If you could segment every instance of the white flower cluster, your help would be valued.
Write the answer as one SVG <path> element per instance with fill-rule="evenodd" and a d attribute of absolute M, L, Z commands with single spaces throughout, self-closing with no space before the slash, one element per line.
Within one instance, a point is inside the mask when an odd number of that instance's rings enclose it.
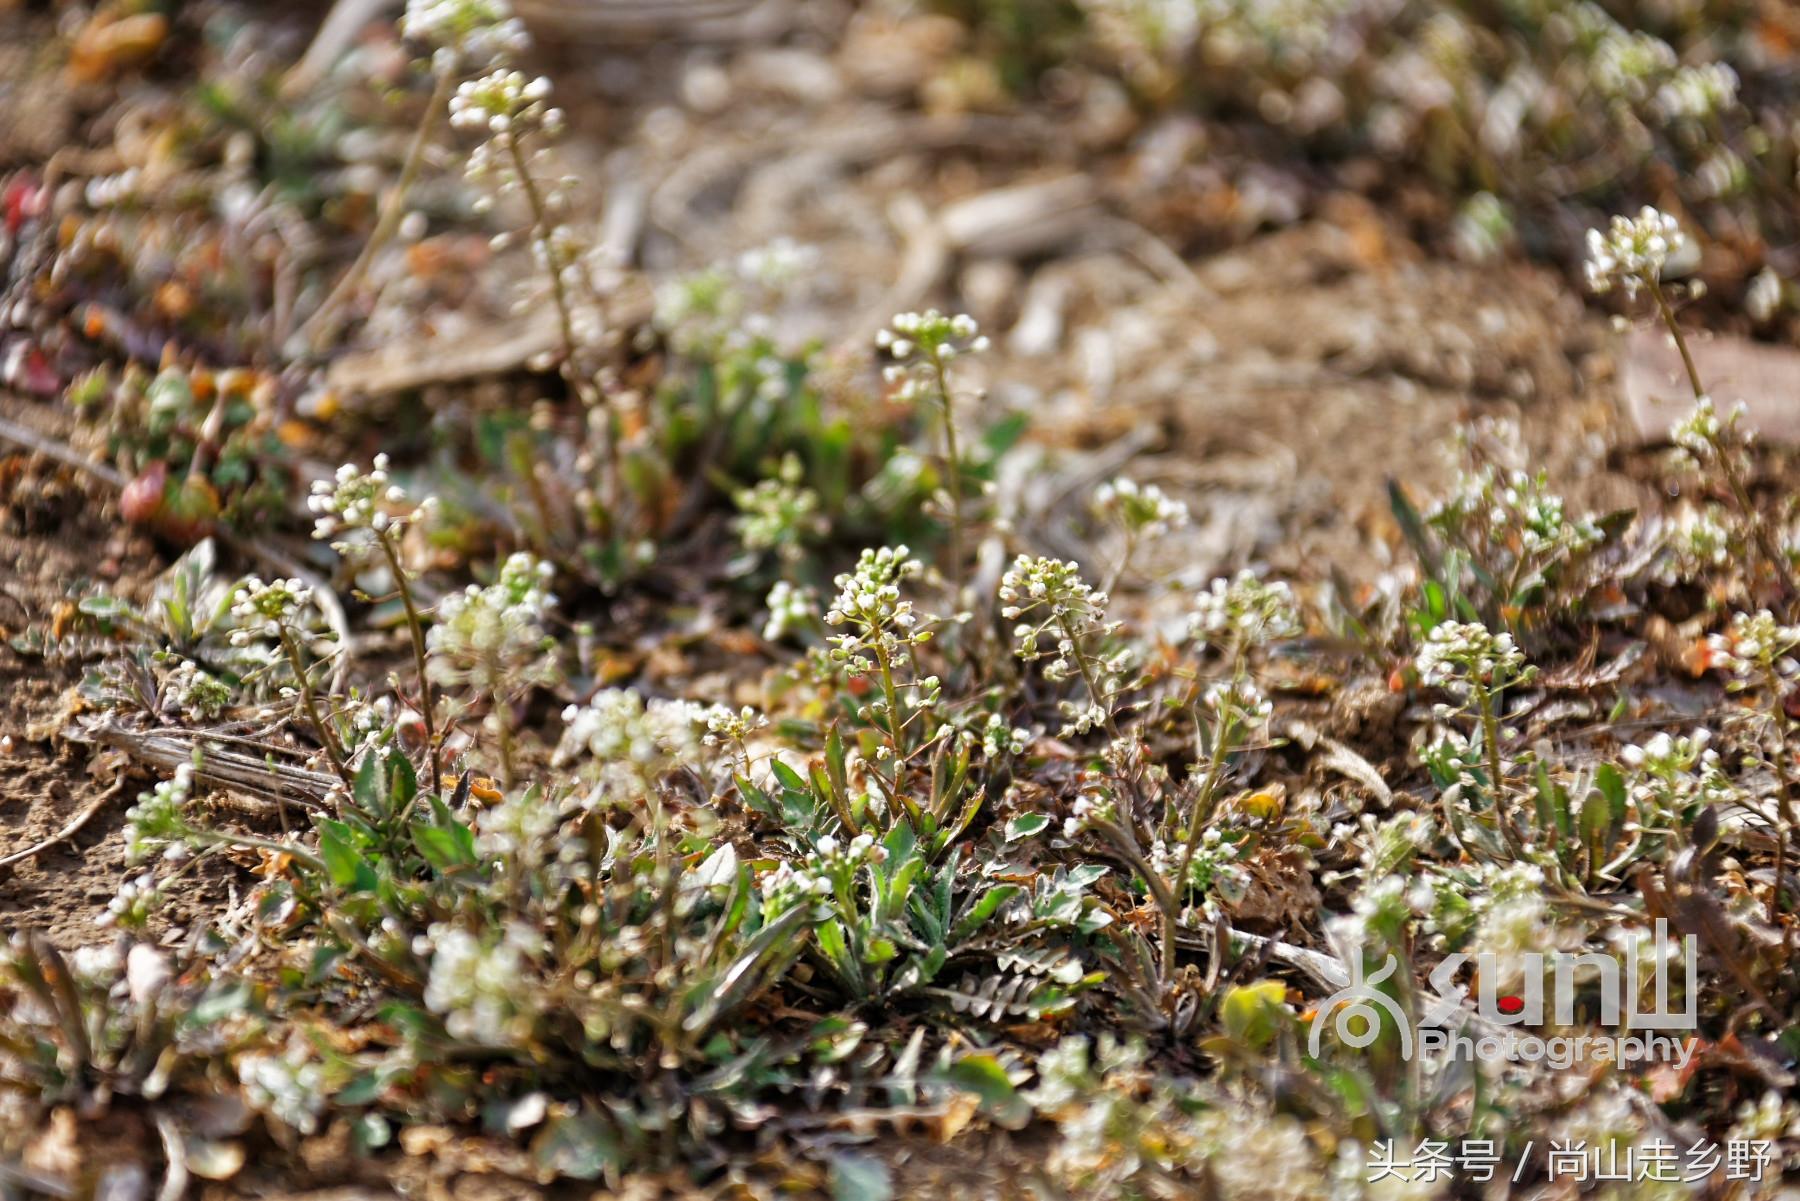
<path fill-rule="evenodd" d="M 82 983 L 92 988 L 109 990 L 117 984 L 125 967 L 125 960 L 119 939 L 104 944 L 83 946 L 75 949 L 68 959 L 71 974 Z M 27 1008 L 33 1015 L 29 1020 L 35 1023 L 47 1023 L 56 1021 L 56 1016 L 51 1010 L 27 1004 Z M 15 932 L 9 941 L 9 946 L 16 955 L 27 938 L 23 932 Z M 11 956 L 0 954 L 0 969 L 10 969 Z"/>
<path fill-rule="evenodd" d="M 739 277 L 775 292 L 788 288 L 814 270 L 820 264 L 821 254 L 817 247 L 801 244 L 785 234 L 764 245 L 746 250 L 738 256 L 736 266 Z"/>
<path fill-rule="evenodd" d="M 1076 670 L 1070 657 L 1076 652 L 1075 640 L 1088 636 L 1116 633 L 1120 623 L 1106 621 L 1107 594 L 1093 588 L 1081 578 L 1079 563 L 1020 554 L 1002 578 L 998 591 L 1004 618 L 1015 620 L 1032 616 L 1033 622 L 1021 621 L 1014 627 L 1015 653 L 1024 661 L 1034 661 L 1044 656 L 1039 641 L 1049 632 L 1056 640 L 1057 657 L 1045 670 L 1046 679 L 1063 680 Z"/>
<path fill-rule="evenodd" d="M 463 81 L 449 101 L 450 122 L 453 128 L 490 134 L 504 148 L 513 136 L 539 128 L 553 134 L 560 131 L 565 119 L 563 111 L 549 104 L 553 89 L 550 80 L 545 76 L 529 77 L 516 69 L 498 68 L 478 77 Z"/>
<path fill-rule="evenodd" d="M 1584 265 L 1585 278 L 1590 289 L 1599 295 L 1608 292 L 1616 285 L 1621 286 L 1629 297 L 1634 297 L 1642 285 L 1659 280 L 1668 259 L 1685 247 L 1686 238 L 1676 218 L 1645 205 L 1635 219 L 1615 214 L 1607 230 L 1591 229 L 1587 235 L 1588 256 Z"/>
<path fill-rule="evenodd" d="M 1764 1093 L 1760 1101 L 1745 1101 L 1738 1106 L 1733 1124 L 1728 1133 L 1728 1139 L 1735 1142 L 1766 1141 L 1800 1138 L 1800 1102 L 1785 1098 L 1781 1092 L 1772 1089 Z"/>
<path fill-rule="evenodd" d="M 1031 739 L 1030 729 L 1011 726 L 1001 714 L 993 713 L 988 715 L 985 725 L 981 728 L 981 742 L 984 753 L 991 760 L 1007 754 L 1014 755 L 1023 754 Z"/>
<path fill-rule="evenodd" d="M 182 763 L 170 778 L 156 783 L 151 791 L 140 794 L 137 802 L 126 814 L 128 859 L 134 863 L 156 853 L 184 854 L 179 841 L 186 829 L 184 811 L 191 795 L 196 773 L 192 763 Z"/>
<path fill-rule="evenodd" d="M 482 856 L 490 858 L 513 857 L 532 862 L 562 823 L 564 814 L 560 806 L 547 800 L 542 790 L 534 787 L 506 797 L 499 803 L 481 812 L 477 822 L 477 850 Z"/>
<path fill-rule="evenodd" d="M 1186 504 L 1169 498 L 1156 484 L 1140 485 L 1128 478 L 1120 477 L 1097 487 L 1093 500 L 1094 510 L 1103 518 L 1114 522 L 1132 538 L 1157 538 L 1189 524 L 1190 513 Z"/>
<path fill-rule="evenodd" d="M 349 759 L 354 759 L 362 749 L 387 743 L 396 733 L 396 703 L 391 693 L 371 697 L 353 688 L 348 696 L 337 698 L 338 718 L 343 746 Z"/>
<path fill-rule="evenodd" d="M 955 359 L 961 348 L 979 352 L 988 348 L 988 340 L 980 334 L 977 322 L 966 314 L 947 316 L 934 308 L 923 313 L 907 312 L 896 315 L 888 327 L 877 334 L 877 345 L 901 361 L 917 358 Z"/>
<path fill-rule="evenodd" d="M 762 877 L 759 885 L 765 920 L 771 920 L 800 904 L 831 896 L 832 884 L 830 879 L 784 861 L 776 868 Z"/>
<path fill-rule="evenodd" d="M 1711 731 L 1701 726 L 1686 738 L 1659 732 L 1640 745 L 1628 745 L 1620 751 L 1620 759 L 1633 770 L 1629 793 L 1637 812 L 1630 827 L 1660 826 L 1684 816 L 1694 805 L 1725 802 L 1736 790 L 1724 774 L 1719 753 L 1710 747 Z"/>
<path fill-rule="evenodd" d="M 802 485 L 803 469 L 798 456 L 790 454 L 784 458 L 778 478 L 762 479 L 754 487 L 736 490 L 732 499 L 740 512 L 732 522 L 746 550 L 757 554 L 774 549 L 786 562 L 798 559 L 805 543 L 828 532 L 829 524 L 822 512 L 818 492 Z"/>
<path fill-rule="evenodd" d="M 762 878 L 760 889 L 766 918 L 772 918 L 798 904 L 848 892 L 859 868 L 885 862 L 887 852 L 870 833 L 862 833 L 845 842 L 832 835 L 821 836 L 801 865 L 784 863 Z"/>
<path fill-rule="evenodd" d="M 1494 907 L 1542 893 L 1546 882 L 1545 873 L 1539 865 L 1522 863 L 1500 864 L 1486 861 L 1440 868 L 1432 867 L 1419 876 L 1406 894 L 1410 908 L 1422 917 L 1421 928 L 1440 948 L 1460 945 L 1473 931 L 1478 921 Z"/>
<path fill-rule="evenodd" d="M 1241 730 L 1254 730 L 1267 726 L 1272 716 L 1272 704 L 1262 693 L 1255 681 L 1247 674 L 1239 674 L 1229 679 L 1218 681 L 1208 686 L 1201 697 L 1204 707 L 1225 722 Z"/>
<path fill-rule="evenodd" d="M 741 328 L 748 301 L 736 278 L 725 268 L 715 266 L 662 282 L 656 288 L 653 322 L 677 353 L 698 358 L 719 358 L 727 349 L 740 349 L 756 335 Z"/>
<path fill-rule="evenodd" d="M 435 69 L 445 73 L 465 66 L 481 69 L 503 62 L 529 49 L 530 38 L 523 24 L 513 14 L 508 0 L 409 0 L 399 26 L 402 37 L 432 47 Z"/>
<path fill-rule="evenodd" d="M 1800 646 L 1800 626 L 1781 624 L 1770 610 L 1765 609 L 1753 614 L 1735 613 L 1726 632 L 1708 637 L 1709 664 L 1734 675 L 1741 681 L 1770 673 L 1786 678 L 1794 676 L 1800 669 L 1792 653 Z"/>
<path fill-rule="evenodd" d="M 556 599 L 547 589 L 555 573 L 551 565 L 526 552 L 515 552 L 504 562 L 496 582 L 485 587 L 471 584 L 464 591 L 446 596 L 438 605 L 434 622 L 427 633 L 428 673 L 437 684 L 453 685 L 471 684 L 484 692 L 500 695 L 515 694 L 531 686 L 551 682 L 555 668 L 547 653 L 554 645 L 543 624 Z"/>
<path fill-rule="evenodd" d="M 894 398 L 906 404 L 928 399 L 947 404 L 950 398 L 944 394 L 941 373 L 962 353 L 981 353 L 989 348 L 989 339 L 980 334 L 976 321 L 966 314 L 946 315 L 933 308 L 923 313 L 909 312 L 896 315 L 888 327 L 876 335 L 877 346 L 889 354 L 893 361 L 884 368 L 884 379 L 898 386 Z"/>
<path fill-rule="evenodd" d="M 1752 436 L 1741 422 L 1748 408 L 1740 401 L 1727 416 L 1721 418 L 1711 397 L 1703 396 L 1697 399 L 1693 409 L 1671 426 L 1669 437 L 1672 443 L 1696 465 L 1713 464 L 1724 452 L 1740 450 L 1750 444 Z"/>
<path fill-rule="evenodd" d="M 930 632 L 918 628 L 919 620 L 911 601 L 901 599 L 900 582 L 922 573 L 922 563 L 911 557 L 909 547 L 902 545 L 894 548 L 864 549 L 854 570 L 834 577 L 839 593 L 823 619 L 831 627 L 848 626 L 849 632 L 832 636 L 831 658 L 854 677 L 874 671 L 878 660 L 885 661 L 890 671 L 910 663 L 910 646 L 929 640 Z"/>
<path fill-rule="evenodd" d="M 1242 650 L 1297 636 L 1302 630 L 1297 606 L 1291 590 L 1284 581 L 1263 582 L 1247 569 L 1230 579 L 1215 578 L 1206 589 L 1197 594 L 1190 622 L 1190 636 L 1207 642 Z"/>
<path fill-rule="evenodd" d="M 1064 836 L 1072 839 L 1091 824 L 1100 823 L 1117 823 L 1118 813 L 1115 801 L 1103 793 L 1089 792 L 1079 796 L 1071 807 L 1071 815 L 1064 820 L 1063 830 Z"/>
<path fill-rule="evenodd" d="M 319 1120 L 329 1100 L 322 1066 L 311 1058 L 310 1050 L 302 1039 L 295 1037 L 282 1054 L 256 1053 L 243 1055 L 236 1064 L 245 1102 L 253 1109 L 267 1114 L 302 1134 L 311 1134 L 317 1130 Z"/>
<path fill-rule="evenodd" d="M 1068 721 L 1061 735 L 1084 734 L 1109 722 L 1111 699 L 1123 690 L 1134 659 L 1129 648 L 1120 648 L 1109 654 L 1097 654 L 1087 641 L 1112 635 L 1121 625 L 1106 619 L 1107 593 L 1095 590 L 1083 580 L 1077 563 L 1021 554 L 1002 578 L 998 591 L 1004 618 L 1018 620 L 1013 630 L 1015 655 L 1025 662 L 1037 661 L 1046 653 L 1041 644 L 1047 637 L 1054 640 L 1055 655 L 1042 671 L 1046 680 L 1063 681 L 1079 673 L 1090 690 L 1084 702 L 1064 701 L 1060 707 Z"/>
<path fill-rule="evenodd" d="M 441 923 L 432 924 L 428 932 L 431 967 L 423 1000 L 429 1010 L 444 1017 L 446 1031 L 458 1039 L 496 1048 L 517 1045 L 528 1038 L 535 1015 L 532 990 L 524 986 L 530 959 L 541 950 L 542 941 L 536 932 L 519 922 L 509 923 L 498 937 L 480 937 L 466 930 Z"/>
<path fill-rule="evenodd" d="M 1520 986 L 1535 963 L 1533 953 L 1556 947 L 1561 940 L 1555 928 L 1555 916 L 1544 889 L 1541 870 L 1535 873 L 1527 870 L 1517 874 L 1525 886 L 1515 889 L 1498 889 L 1479 906 L 1480 914 L 1469 941 L 1468 950 L 1476 956 L 1483 956 L 1483 985 L 1491 962 L 1498 987 L 1510 992 Z"/>
<path fill-rule="evenodd" d="M 405 491 L 390 481 L 388 455 L 376 454 L 369 470 L 363 471 L 353 464 L 340 465 L 332 479 L 313 481 L 307 507 L 315 516 L 314 539 L 330 540 L 344 534 L 366 531 L 379 535 L 396 534 L 412 521 L 427 515 L 433 506 L 430 500 L 412 506 Z M 333 541 L 333 548 L 347 554 L 351 548 L 349 541 Z"/>
<path fill-rule="evenodd" d="M 641 798 L 665 776 L 680 767 L 696 765 L 704 759 L 703 731 L 711 714 L 706 708 L 689 701 L 654 699 L 647 704 L 637 692 L 624 689 L 603 689 L 584 706 L 571 705 L 564 710 L 565 729 L 553 759 L 559 767 L 584 757 L 588 758 L 587 772 L 595 785 L 582 804 L 589 809 L 603 803 L 628 803 Z"/>
<path fill-rule="evenodd" d="M 1241 851 L 1238 845 L 1225 839 L 1220 829 L 1208 828 L 1203 834 L 1188 865 L 1186 882 L 1176 881 L 1177 886 L 1204 896 L 1215 892 L 1227 901 L 1240 899 L 1249 879 L 1248 872 L 1240 865 Z M 1152 869 L 1165 879 L 1171 878 L 1180 865 L 1183 849 L 1179 844 L 1172 846 L 1159 839 L 1150 846 L 1149 863 Z"/>
<path fill-rule="evenodd" d="M 1655 109 L 1664 120 L 1670 122 L 1681 120 L 1701 122 L 1708 121 L 1736 106 L 1739 77 L 1729 65 L 1722 63 L 1709 63 L 1677 69 L 1658 89 L 1654 101 Z"/>
<path fill-rule="evenodd" d="M 538 266 L 554 276 L 559 289 L 559 305 L 566 302 L 562 294 L 589 284 L 586 261 L 589 245 L 565 217 L 574 180 L 537 169 L 545 154 L 543 142 L 560 136 L 566 124 L 565 111 L 551 103 L 552 84 L 546 76 L 529 77 L 515 69 L 501 67 L 461 83 L 448 103 L 452 128 L 484 135 L 465 161 L 465 177 L 472 182 L 488 184 L 492 193 L 477 202 L 478 211 L 491 208 L 496 198 L 516 194 L 525 197 L 533 213 L 530 228 L 531 252 Z M 503 247 L 510 237 L 501 233 L 493 241 Z"/>
<path fill-rule="evenodd" d="M 814 872 L 834 880 L 847 879 L 862 866 L 885 862 L 888 852 L 876 842 L 873 835 L 865 832 L 855 836 L 846 843 L 831 835 L 820 836 L 807 860 L 808 867 Z"/>
<path fill-rule="evenodd" d="M 724 706 L 715 706 L 706 713 L 706 733 L 703 737 L 703 745 L 716 746 L 726 742 L 742 744 L 753 734 L 769 725 L 769 719 L 754 708 L 747 705 L 734 712 Z"/>
<path fill-rule="evenodd" d="M 1684 507 L 1677 515 L 1666 537 L 1670 562 L 1663 576 L 1668 583 L 1683 579 L 1698 580 L 1726 566 L 1731 561 L 1735 541 L 1729 516 L 1721 506 L 1709 505 L 1703 508 Z"/>
<path fill-rule="evenodd" d="M 279 638 L 284 629 L 300 623 L 301 614 L 312 602 L 311 590 L 296 578 L 282 579 L 266 582 L 256 576 L 250 576 L 243 581 L 231 611 L 236 624 L 229 637 L 232 645 L 242 647 L 266 638 Z"/>
<path fill-rule="evenodd" d="M 810 588 L 784 580 L 778 580 L 772 585 L 765 602 L 769 615 L 762 629 L 762 637 L 771 643 L 811 627 L 818 619 L 817 598 Z"/>
<path fill-rule="evenodd" d="M 1589 518 L 1570 519 L 1563 499 L 1548 490 L 1548 474 L 1500 469 L 1490 464 L 1463 474 L 1451 495 L 1428 511 L 1427 521 L 1458 537 L 1480 543 L 1518 563 L 1528 564 L 1539 574 L 1551 563 L 1590 548 L 1603 538 L 1602 530 Z M 1520 580 L 1521 588 L 1536 581 Z"/>
<path fill-rule="evenodd" d="M 1124 1086 L 1126 1077 L 1134 1080 L 1145 1055 L 1134 1046 L 1127 1056 L 1117 1055 L 1119 1045 L 1109 1033 L 1101 1037 L 1100 1063 L 1091 1067 L 1088 1037 L 1071 1035 L 1038 1058 L 1038 1083 L 1024 1094 L 1038 1112 L 1052 1116 L 1060 1126 L 1046 1165 L 1057 1177 L 1084 1186 L 1082 1194 L 1089 1195 L 1092 1186 L 1135 1173 L 1141 1166 L 1142 1145 L 1134 1133 L 1146 1126 L 1144 1107 L 1136 1098 L 1137 1088 Z M 1108 1087 L 1103 1073 L 1110 1065 L 1121 1079 L 1118 1087 Z"/>
<path fill-rule="evenodd" d="M 1464 681 L 1472 681 L 1496 690 L 1519 678 L 1525 667 L 1525 659 L 1509 633 L 1495 634 L 1479 623 L 1442 622 L 1431 630 L 1417 656 L 1416 665 L 1422 681 L 1428 685 L 1445 686 Z"/>
<path fill-rule="evenodd" d="M 1642 102 L 1649 95 L 1656 81 L 1674 70 L 1678 64 L 1676 52 L 1667 42 L 1649 33 L 1629 30 L 1608 20 L 1609 29 L 1596 45 L 1589 64 L 1591 77 L 1597 89 L 1606 96 L 1632 103 Z"/>
<path fill-rule="evenodd" d="M 167 691 L 174 699 L 181 711 L 191 716 L 207 719 L 216 718 L 233 700 L 233 691 L 229 685 L 207 672 L 191 659 L 181 658 L 169 672 L 166 682 Z"/>
<path fill-rule="evenodd" d="M 1342 875 L 1357 875 L 1366 883 L 1409 873 L 1418 852 L 1429 845 L 1436 832 L 1432 818 L 1427 813 L 1411 812 L 1397 813 L 1384 820 L 1369 812 L 1359 814 L 1356 821 L 1336 823 L 1331 830 L 1333 842 L 1346 849 L 1360 849 L 1358 870 Z"/>
<path fill-rule="evenodd" d="M 106 910 L 98 919 L 98 924 L 104 927 L 118 926 L 126 929 L 139 930 L 144 928 L 150 916 L 162 901 L 162 894 L 153 872 L 146 872 L 125 881 L 107 905 Z"/>
<path fill-rule="evenodd" d="M 745 252 L 732 262 L 718 264 L 662 282 L 656 289 L 654 323 L 677 353 L 693 358 L 714 360 L 721 368 L 720 402 L 729 404 L 745 393 L 764 403 L 782 400 L 790 389 L 789 359 L 806 357 L 806 349 L 776 341 L 783 325 L 774 316 L 792 291 L 816 269 L 821 257 L 818 249 L 782 238 Z"/>

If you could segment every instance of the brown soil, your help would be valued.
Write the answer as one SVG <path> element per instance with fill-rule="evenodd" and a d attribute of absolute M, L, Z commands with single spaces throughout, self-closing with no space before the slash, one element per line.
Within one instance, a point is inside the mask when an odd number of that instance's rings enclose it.
<path fill-rule="evenodd" d="M 0 576 L 0 790 L 0 860 L 50 840 L 43 852 L 0 868 L 0 929 L 41 929 L 64 947 L 91 944 L 108 936 L 98 921 L 129 872 L 124 834 L 126 810 L 153 779 L 120 755 L 65 740 L 62 733 L 84 706 L 79 684 L 105 647 L 83 631 L 75 607 L 82 597 L 102 592 L 141 602 L 170 559 L 163 549 L 119 522 L 115 495 L 107 485 L 4 447 L 0 457 L 0 560 L 12 568 Z M 158 929 L 181 929 L 216 910 L 229 885 L 230 868 L 209 864 L 192 871 L 157 919 Z M 11 399 L 0 398 L 0 413 L 17 420 L 37 415 Z M 68 837 L 54 838 L 89 808 L 94 814 Z"/>
<path fill-rule="evenodd" d="M 163 561 L 144 539 L 120 533 L 113 496 L 63 469 L 29 464 L 23 455 L 0 457 L 0 559 L 12 567 L 0 580 L 0 621 L 9 639 L 0 649 L 0 738 L 6 751 L 0 766 L 0 858 L 47 840 L 107 791 L 113 798 L 78 832 L 33 858 L 0 869 L 0 922 L 10 929 L 39 927 L 65 946 L 97 941 L 104 933 L 95 923 L 125 873 L 124 814 L 136 792 L 129 780 L 114 788 L 123 764 L 63 741 L 58 735 L 75 709 L 86 650 L 79 637 L 57 638 L 73 625 L 74 604 L 82 595 L 99 590 L 140 596 Z"/>

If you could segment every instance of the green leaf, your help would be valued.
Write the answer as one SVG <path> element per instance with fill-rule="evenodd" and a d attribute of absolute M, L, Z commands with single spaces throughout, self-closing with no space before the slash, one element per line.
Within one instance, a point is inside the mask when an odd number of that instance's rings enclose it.
<path fill-rule="evenodd" d="M 788 765 L 778 759 L 771 759 L 770 764 L 773 773 L 779 782 L 784 788 L 797 793 L 805 794 L 809 792 L 808 784 Z"/>
<path fill-rule="evenodd" d="M 601 1117 L 591 1111 L 584 1111 L 578 1114 L 553 1116 L 532 1144 L 531 1153 L 542 1179 L 552 1180 L 558 1177 L 588 1181 L 619 1172 L 624 1165 L 625 1157 L 617 1133 Z"/>
<path fill-rule="evenodd" d="M 348 891 L 372 891 L 379 886 L 379 879 L 363 858 L 342 835 L 328 829 L 322 829 L 320 837 L 320 856 L 326 867 L 327 873 L 333 884 Z"/>
<path fill-rule="evenodd" d="M 216 982 L 183 1018 L 183 1024 L 191 1028 L 204 1029 L 249 1012 L 252 1006 L 253 994 L 251 987 L 246 981 Z"/>
<path fill-rule="evenodd" d="M 995 1123 L 1009 1129 L 1021 1129 L 1031 1116 L 1031 1106 L 1018 1092 L 1000 1061 L 989 1053 L 975 1053 L 958 1059 L 942 1076 L 945 1081 L 965 1091 L 973 1093 L 980 1099 L 982 1112 Z"/>
<path fill-rule="evenodd" d="M 764 791 L 746 777 L 738 774 L 735 779 L 739 793 L 746 805 L 755 811 L 770 817 L 776 817 L 778 809 Z"/>
<path fill-rule="evenodd" d="M 1613 828 L 1613 815 L 1610 803 L 1600 791 L 1596 790 L 1589 793 L 1582 805 L 1580 815 L 1580 829 L 1582 844 L 1587 848 L 1591 861 L 1597 863 L 1603 859 L 1610 844 L 1610 834 Z"/>
<path fill-rule="evenodd" d="M 130 606 L 118 598 L 103 593 L 84 597 L 78 603 L 77 608 L 82 614 L 103 619 L 109 619 L 132 614 L 132 610 Z"/>
<path fill-rule="evenodd" d="M 960 942 L 977 932 L 1009 899 L 1023 891 L 1019 885 L 1007 883 L 988 889 L 955 926 L 951 935 L 951 942 Z"/>
<path fill-rule="evenodd" d="M 381 768 L 381 755 L 372 753 L 365 756 L 356 773 L 352 788 L 352 798 L 359 808 L 370 815 L 383 815 L 387 810 L 387 779 Z"/>
<path fill-rule="evenodd" d="M 1575 823 L 1567 790 L 1550 779 L 1545 763 L 1539 762 L 1536 767 L 1536 787 L 1540 825 L 1548 831 L 1552 825 L 1564 835 L 1573 836 L 1575 832 Z"/>
<path fill-rule="evenodd" d="M 1006 824 L 1004 832 L 1004 840 L 1009 843 L 1035 836 L 1051 824 L 1051 818 L 1044 814 L 1025 814 L 1013 819 Z"/>
<path fill-rule="evenodd" d="M 840 1152 L 832 1157 L 830 1167 L 830 1188 L 833 1201 L 891 1201 L 894 1193 L 890 1174 L 886 1165 L 873 1156 L 857 1152 Z"/>
<path fill-rule="evenodd" d="M 1596 770 L 1594 784 L 1606 801 L 1610 808 L 1614 824 L 1623 824 L 1627 815 L 1627 789 L 1623 776 L 1613 764 L 1603 764 Z"/>
<path fill-rule="evenodd" d="M 1258 1050 L 1272 1042 L 1286 1022 L 1289 1012 L 1285 1002 L 1286 986 L 1278 980 L 1265 980 L 1230 988 L 1221 1003 L 1221 1019 L 1227 1032 L 1236 1042 Z"/>
<path fill-rule="evenodd" d="M 352 788 L 353 799 L 361 810 L 372 817 L 386 817 L 404 809 L 418 793 L 418 779 L 410 761 L 398 749 L 390 747 L 380 752 L 366 755 L 358 769 Z"/>
<path fill-rule="evenodd" d="M 412 826 L 412 835 L 415 846 L 426 861 L 440 875 L 449 875 L 459 869 L 473 867 L 477 863 L 472 844 L 472 836 L 466 827 L 458 825 L 455 829 L 416 821 Z"/>
<path fill-rule="evenodd" d="M 1403 534 L 1419 560 L 1428 580 L 1442 579 L 1436 544 L 1423 519 L 1399 482 L 1390 478 L 1387 484 L 1391 511 Z"/>

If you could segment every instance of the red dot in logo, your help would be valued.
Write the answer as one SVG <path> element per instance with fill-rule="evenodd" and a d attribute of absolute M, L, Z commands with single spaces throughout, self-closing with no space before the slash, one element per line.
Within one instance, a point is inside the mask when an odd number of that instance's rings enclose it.
<path fill-rule="evenodd" d="M 1523 999 L 1516 995 L 1502 995 L 1497 1000 L 1497 1007 L 1502 1013 L 1510 1015 L 1522 1012 L 1524 1005 Z"/>

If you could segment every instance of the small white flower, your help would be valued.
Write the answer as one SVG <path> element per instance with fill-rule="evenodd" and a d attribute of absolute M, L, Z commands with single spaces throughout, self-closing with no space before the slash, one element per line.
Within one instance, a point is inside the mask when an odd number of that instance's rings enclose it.
<path fill-rule="evenodd" d="M 1298 608 L 1290 588 L 1282 581 L 1264 582 L 1246 569 L 1232 579 L 1216 578 L 1197 596 L 1190 624 L 1191 636 L 1211 642 L 1245 649 L 1293 637 L 1302 632 Z"/>
<path fill-rule="evenodd" d="M 428 1009 L 444 1017 L 445 1029 L 455 1038 L 488 1046 L 513 1046 L 527 1038 L 537 1009 L 536 995 L 526 977 L 529 960 L 541 950 L 542 938 L 522 923 L 512 922 L 498 934 L 479 935 L 438 922 L 429 928 L 428 935 L 432 950 L 430 973 L 423 999 Z"/>
<path fill-rule="evenodd" d="M 839 594 L 823 618 L 827 626 L 847 628 L 845 633 L 831 636 L 831 658 L 855 677 L 874 671 L 878 660 L 884 659 L 891 670 L 910 662 L 909 647 L 929 639 L 929 632 L 920 630 L 912 601 L 901 598 L 900 583 L 921 573 L 924 567 L 904 545 L 892 548 L 864 549 L 854 570 L 834 578 Z"/>
<path fill-rule="evenodd" d="M 1635 219 L 1616 215 L 1606 230 L 1592 229 L 1587 234 L 1588 254 L 1584 269 L 1589 288 L 1596 293 L 1608 293 L 1615 285 L 1622 286 L 1628 296 L 1635 296 L 1640 286 L 1659 280 L 1669 258 L 1685 247 L 1686 238 L 1676 218 L 1645 205 Z"/>
<path fill-rule="evenodd" d="M 1114 522 L 1131 537 L 1158 538 L 1172 530 L 1185 527 L 1191 518 L 1186 504 L 1170 499 L 1156 484 L 1140 485 L 1127 478 L 1121 477 L 1101 485 L 1095 492 L 1093 507 L 1099 515 Z"/>
<path fill-rule="evenodd" d="M 432 47 L 439 69 L 448 71 L 467 64 L 479 70 L 511 58 L 529 49 L 530 37 L 505 0 L 409 0 L 399 26 L 404 38 Z"/>
<path fill-rule="evenodd" d="M 1497 689 L 1522 676 L 1526 660 L 1508 633 L 1493 633 L 1480 623 L 1442 622 L 1431 630 L 1417 656 L 1416 665 L 1422 680 L 1429 685 L 1450 685 L 1472 679 L 1491 689 Z"/>

